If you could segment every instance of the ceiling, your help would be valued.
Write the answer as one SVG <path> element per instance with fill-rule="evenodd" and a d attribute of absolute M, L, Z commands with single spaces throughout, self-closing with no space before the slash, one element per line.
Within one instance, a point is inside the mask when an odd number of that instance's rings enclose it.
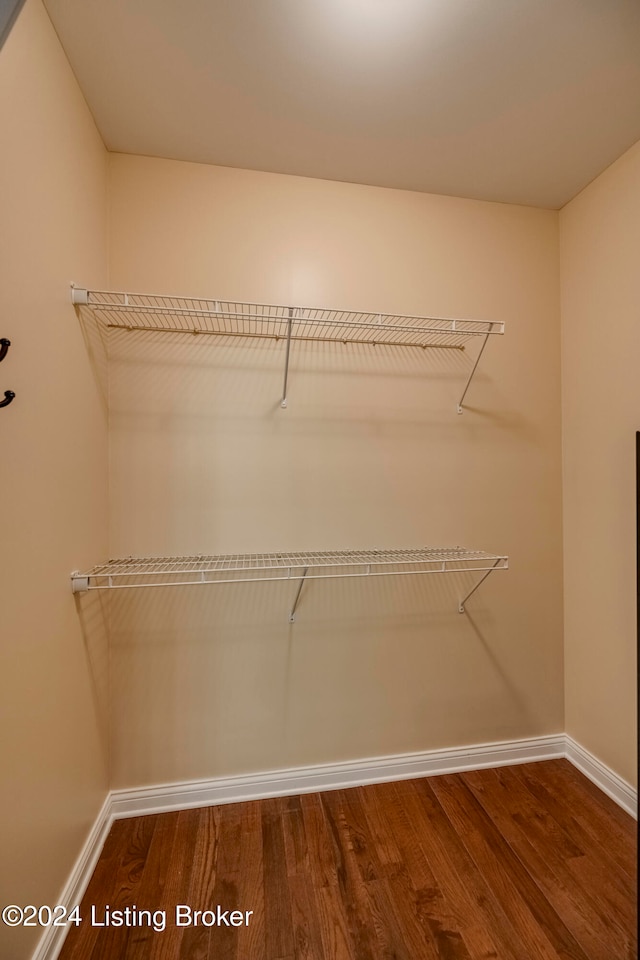
<path fill-rule="evenodd" d="M 108 148 L 114 151 L 554 208 L 563 205 L 640 137 L 640 0 L 45 0 L 46 6 Z"/>

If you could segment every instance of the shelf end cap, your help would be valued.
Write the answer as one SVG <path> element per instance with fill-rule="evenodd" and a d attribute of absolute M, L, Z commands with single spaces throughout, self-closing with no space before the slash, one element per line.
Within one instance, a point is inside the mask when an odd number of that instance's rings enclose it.
<path fill-rule="evenodd" d="M 89 587 L 89 577 L 83 575 L 76 571 L 71 574 L 71 579 L 72 591 L 74 594 L 88 591 Z"/>
<path fill-rule="evenodd" d="M 71 300 L 73 304 L 88 304 L 89 298 L 88 290 L 83 288 L 78 287 L 73 284 L 71 286 Z"/>

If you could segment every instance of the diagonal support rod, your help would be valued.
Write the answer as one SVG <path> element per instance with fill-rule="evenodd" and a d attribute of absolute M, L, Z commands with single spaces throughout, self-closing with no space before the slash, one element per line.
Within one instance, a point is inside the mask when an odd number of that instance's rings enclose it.
<path fill-rule="evenodd" d="M 498 558 L 490 569 L 486 571 L 473 587 L 460 602 L 458 608 L 459 613 L 465 613 L 465 605 L 468 600 L 490 574 L 490 573 L 494 571 L 503 560 L 503 558 Z"/>
<path fill-rule="evenodd" d="M 457 406 L 457 414 L 463 414 L 463 403 L 470 384 L 479 362 L 488 340 L 489 331 L 485 336 L 482 344 L 474 364 L 468 378 L 461 397 Z"/>
<path fill-rule="evenodd" d="M 287 408 L 287 390 L 290 350 L 293 317 L 294 315 L 294 308 L 288 307 L 288 314 L 287 337 L 286 348 L 283 393 L 281 404 L 281 408 Z"/>
<path fill-rule="evenodd" d="M 291 623 L 295 622 L 295 612 L 297 607 L 304 582 L 309 568 L 305 567 L 303 571 L 291 611 L 289 617 L 289 622 Z"/>

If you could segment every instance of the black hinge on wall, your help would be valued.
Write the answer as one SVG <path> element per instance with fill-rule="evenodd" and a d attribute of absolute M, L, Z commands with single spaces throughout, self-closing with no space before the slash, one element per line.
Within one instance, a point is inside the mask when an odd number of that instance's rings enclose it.
<path fill-rule="evenodd" d="M 1 337 L 0 342 L 0 362 L 4 359 L 11 344 L 10 340 Z M 6 390 L 4 393 L 4 400 L 0 401 L 0 408 L 7 406 L 12 402 L 15 396 L 14 392 L 10 390 Z"/>

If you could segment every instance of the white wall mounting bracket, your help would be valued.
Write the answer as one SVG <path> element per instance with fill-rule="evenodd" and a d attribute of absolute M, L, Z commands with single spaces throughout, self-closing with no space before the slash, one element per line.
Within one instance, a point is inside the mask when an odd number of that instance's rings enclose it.
<path fill-rule="evenodd" d="M 465 604 L 489 575 L 496 569 L 508 569 L 508 558 L 504 557 L 496 558 L 495 564 L 484 572 L 482 576 L 460 602 L 458 608 L 458 612 L 462 614 L 465 612 Z"/>

